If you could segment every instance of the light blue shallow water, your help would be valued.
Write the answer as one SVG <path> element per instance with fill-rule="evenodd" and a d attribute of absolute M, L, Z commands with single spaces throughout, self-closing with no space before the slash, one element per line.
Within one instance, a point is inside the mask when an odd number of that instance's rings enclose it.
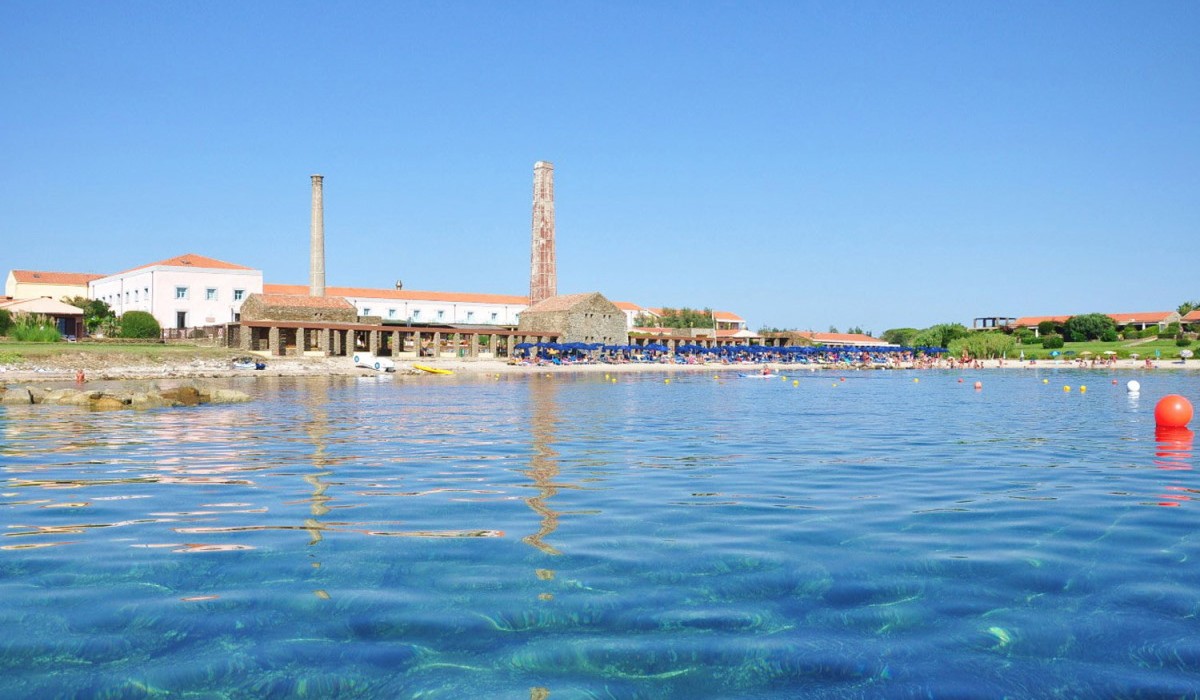
<path fill-rule="evenodd" d="M 0 697 L 492 697 L 549 698 L 1195 697 L 1200 684 L 1200 483 L 1189 438 L 1155 438 L 1153 403 L 1166 392 L 1200 399 L 1200 376 L 1172 372 L 1111 373 L 1065 371 L 956 373 L 803 373 L 786 381 L 740 380 L 727 374 L 621 376 L 615 385 L 598 374 L 483 378 L 261 380 L 237 386 L 256 396 L 252 404 L 132 413 L 34 407 L 0 412 Z M 1140 398 L 1126 395 L 1130 377 L 1143 383 Z"/>

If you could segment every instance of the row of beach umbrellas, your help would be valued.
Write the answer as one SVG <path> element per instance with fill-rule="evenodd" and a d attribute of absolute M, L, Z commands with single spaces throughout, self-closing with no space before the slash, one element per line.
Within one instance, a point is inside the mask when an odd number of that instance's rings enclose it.
<path fill-rule="evenodd" d="M 802 346 L 774 347 L 757 345 L 709 347 L 696 344 L 684 344 L 677 347 L 675 351 L 682 354 L 701 354 L 722 356 L 739 355 L 763 355 L 804 356 L 827 353 L 848 354 L 886 354 L 907 353 L 933 355 L 946 353 L 946 348 L 922 346 L 912 347 L 846 346 Z M 562 352 L 567 351 L 589 352 L 599 350 L 605 352 L 670 352 L 670 347 L 659 343 L 650 343 L 643 345 L 608 345 L 601 343 L 522 342 L 513 346 L 518 350 L 544 349 Z"/>

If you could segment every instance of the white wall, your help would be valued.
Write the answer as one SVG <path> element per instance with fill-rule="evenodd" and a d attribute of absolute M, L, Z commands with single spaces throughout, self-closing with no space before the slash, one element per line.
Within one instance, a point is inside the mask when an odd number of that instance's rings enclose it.
<path fill-rule="evenodd" d="M 237 319 L 242 303 L 248 295 L 262 292 L 262 271 L 160 266 L 150 266 L 103 278 L 89 284 L 89 298 L 104 300 L 118 316 L 130 310 L 146 311 L 152 314 L 163 328 L 179 328 L 179 312 L 184 313 L 184 327 L 195 327 L 233 322 Z M 179 298 L 177 288 L 185 289 L 184 298 Z M 241 299 L 235 298 L 237 290 L 241 290 Z"/>
<path fill-rule="evenodd" d="M 404 300 L 364 297 L 346 297 L 356 308 L 360 315 L 379 316 L 385 321 L 410 321 L 422 323 L 471 324 L 496 325 L 500 326 L 517 325 L 519 315 L 527 305 L 513 304 L 497 304 L 474 302 Z"/>

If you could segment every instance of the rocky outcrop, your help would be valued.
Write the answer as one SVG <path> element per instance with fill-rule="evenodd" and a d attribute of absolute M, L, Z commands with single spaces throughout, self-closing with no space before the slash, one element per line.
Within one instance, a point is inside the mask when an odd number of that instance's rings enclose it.
<path fill-rule="evenodd" d="M 43 405 L 78 406 L 93 410 L 144 409 L 207 404 L 225 404 L 251 401 L 250 396 L 243 392 L 229 389 L 209 387 L 194 383 L 164 389 L 157 386 L 111 389 L 79 389 L 49 388 L 34 386 L 12 387 L 0 387 L 0 405 Z"/>

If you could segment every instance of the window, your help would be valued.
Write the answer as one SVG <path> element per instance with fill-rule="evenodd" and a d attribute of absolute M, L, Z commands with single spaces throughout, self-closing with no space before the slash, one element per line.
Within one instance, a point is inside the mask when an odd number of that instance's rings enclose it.
<path fill-rule="evenodd" d="M 392 308 L 388 308 L 388 318 L 395 318 L 396 314 L 396 309 Z"/>
<path fill-rule="evenodd" d="M 369 316 L 370 314 L 370 307 L 363 307 L 362 314 L 364 316 Z"/>
<path fill-rule="evenodd" d="M 125 299 L 124 299 L 127 304 L 130 300 L 130 292 L 126 291 L 124 294 Z"/>
<path fill-rule="evenodd" d="M 445 314 L 444 310 L 438 310 L 437 313 L 437 318 L 440 320 L 444 319 Z"/>
<path fill-rule="evenodd" d="M 205 297 L 206 301 L 217 301 L 217 288 L 206 288 Z"/>
<path fill-rule="evenodd" d="M 419 309 L 412 311 L 411 316 L 412 320 L 416 320 L 419 319 L 421 313 Z"/>
<path fill-rule="evenodd" d="M 150 292 L 149 287 L 145 287 L 143 290 L 143 298 L 147 300 L 149 300 L 150 296 Z"/>
<path fill-rule="evenodd" d="M 136 303 L 139 299 L 139 292 L 138 290 L 134 290 L 133 295 L 133 299 Z"/>
<path fill-rule="evenodd" d="M 178 300 L 183 300 L 188 298 L 188 287 L 178 286 L 175 289 L 175 298 Z"/>
<path fill-rule="evenodd" d="M 498 313 L 496 312 L 492 312 L 491 315 L 491 320 L 494 322 L 498 320 Z"/>
<path fill-rule="evenodd" d="M 468 322 L 472 321 L 474 317 L 474 312 L 472 311 L 468 311 L 466 317 Z"/>
<path fill-rule="evenodd" d="M 246 290 L 240 289 L 235 289 L 233 292 L 233 297 L 234 301 L 239 301 L 243 300 L 244 296 L 244 291 Z"/>

